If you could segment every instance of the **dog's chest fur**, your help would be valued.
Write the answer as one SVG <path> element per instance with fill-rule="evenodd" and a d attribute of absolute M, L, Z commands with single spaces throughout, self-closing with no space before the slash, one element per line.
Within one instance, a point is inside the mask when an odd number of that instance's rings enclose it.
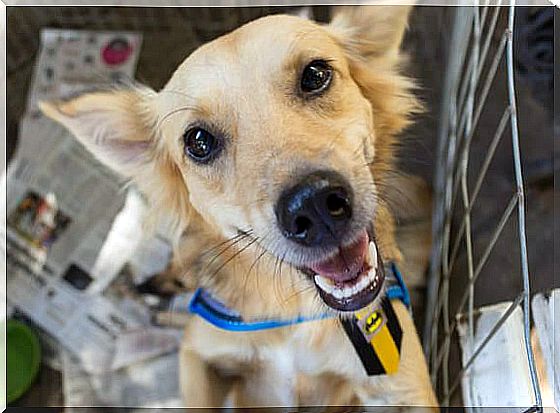
<path fill-rule="evenodd" d="M 230 332 L 217 329 L 195 316 L 185 332 L 187 345 L 218 368 L 222 369 L 226 372 L 236 373 L 243 372 L 247 365 L 256 366 L 274 366 L 280 371 L 290 371 L 311 374 L 320 374 L 333 371 L 349 376 L 356 376 L 364 370 L 357 358 L 349 357 L 354 351 L 337 319 L 310 321 L 293 326 L 256 332 Z"/>
<path fill-rule="evenodd" d="M 184 343 L 191 350 L 197 353 L 222 376 L 245 383 L 251 383 L 249 387 L 254 392 L 263 391 L 284 405 L 357 404 L 367 398 L 369 403 L 380 404 L 391 402 L 386 399 L 387 393 L 382 390 L 394 376 L 367 376 L 363 366 L 349 340 L 346 336 L 337 319 L 330 319 L 304 323 L 291 327 L 251 333 L 222 331 L 215 328 L 196 316 L 187 328 Z M 325 391 L 331 387 L 333 391 Z"/>

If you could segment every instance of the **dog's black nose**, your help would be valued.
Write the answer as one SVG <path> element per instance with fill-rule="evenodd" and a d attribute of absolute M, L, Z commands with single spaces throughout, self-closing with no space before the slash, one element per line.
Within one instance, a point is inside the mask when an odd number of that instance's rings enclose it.
<path fill-rule="evenodd" d="M 337 173 L 332 171 L 314 172 L 304 177 L 299 183 L 283 192 L 278 200 L 275 211 L 280 228 L 286 238 L 307 246 L 322 246 L 337 245 L 345 234 L 352 216 L 352 207 L 351 190 L 349 185 L 344 178 Z"/>

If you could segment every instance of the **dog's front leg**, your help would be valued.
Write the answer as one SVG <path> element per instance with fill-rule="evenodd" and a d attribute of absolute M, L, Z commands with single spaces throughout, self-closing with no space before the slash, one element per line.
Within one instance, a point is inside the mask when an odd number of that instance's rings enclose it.
<path fill-rule="evenodd" d="M 180 384 L 183 401 L 185 407 L 214 407 L 218 408 L 223 406 L 226 397 L 230 388 L 230 382 L 221 377 L 213 367 L 192 350 L 184 348 L 180 352 Z"/>

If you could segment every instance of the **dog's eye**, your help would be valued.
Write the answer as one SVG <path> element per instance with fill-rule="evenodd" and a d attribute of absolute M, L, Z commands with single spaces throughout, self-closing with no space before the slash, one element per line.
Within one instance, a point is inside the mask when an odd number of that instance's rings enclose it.
<path fill-rule="evenodd" d="M 185 152 L 193 159 L 199 162 L 207 162 L 216 154 L 218 147 L 216 138 L 209 132 L 204 129 L 197 127 L 187 129 L 183 136 Z"/>
<path fill-rule="evenodd" d="M 315 60 L 308 64 L 304 69 L 301 78 L 301 90 L 305 93 L 317 93 L 323 91 L 329 86 L 332 76 L 332 69 L 328 64 L 328 63 L 322 60 Z"/>

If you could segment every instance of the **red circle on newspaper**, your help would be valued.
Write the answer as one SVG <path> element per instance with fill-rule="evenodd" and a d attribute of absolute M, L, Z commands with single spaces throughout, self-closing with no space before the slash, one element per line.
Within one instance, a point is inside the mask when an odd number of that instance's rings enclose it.
<path fill-rule="evenodd" d="M 125 62 L 129 57 L 132 54 L 133 48 L 126 38 L 115 38 L 102 48 L 101 54 L 104 62 L 108 65 L 119 65 Z"/>

